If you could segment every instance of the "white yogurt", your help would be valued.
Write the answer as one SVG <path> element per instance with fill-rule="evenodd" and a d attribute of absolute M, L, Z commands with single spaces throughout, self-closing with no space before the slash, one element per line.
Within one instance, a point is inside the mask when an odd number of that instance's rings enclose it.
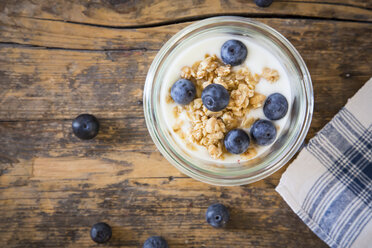
<path fill-rule="evenodd" d="M 284 95 L 288 101 L 289 107 L 287 114 L 284 118 L 273 122 L 277 129 L 277 138 L 279 137 L 287 121 L 290 111 L 291 105 L 291 91 L 288 77 L 283 67 L 277 59 L 271 53 L 261 46 L 247 39 L 230 35 L 222 35 L 216 36 L 205 38 L 183 50 L 172 62 L 165 74 L 161 91 L 161 106 L 164 116 L 169 119 L 167 121 L 168 128 L 179 145 L 192 156 L 205 160 L 223 164 L 239 163 L 246 161 L 240 155 L 226 154 L 223 160 L 211 158 L 206 148 L 195 144 L 196 150 L 192 150 L 187 147 L 185 141 L 180 138 L 172 129 L 177 120 L 182 120 L 184 124 L 182 130 L 187 134 L 191 125 L 185 113 L 181 113 L 176 120 L 172 111 L 176 103 L 166 103 L 166 97 L 170 88 L 180 77 L 181 68 L 185 66 L 191 66 L 197 61 L 204 59 L 205 54 L 216 55 L 220 58 L 220 50 L 224 42 L 231 39 L 235 39 L 239 40 L 245 44 L 248 50 L 248 54 L 244 64 L 254 73 L 261 74 L 264 67 L 278 70 L 280 77 L 275 83 L 271 83 L 262 78 L 256 86 L 255 91 L 264 95 L 268 96 L 273 93 L 280 93 Z M 246 116 L 263 119 L 268 119 L 264 116 L 262 107 L 249 111 Z M 266 151 L 271 146 L 256 146 L 257 156 L 258 156 Z M 235 70 L 239 68 L 239 65 L 231 68 Z M 248 133 L 250 129 L 245 129 Z"/>

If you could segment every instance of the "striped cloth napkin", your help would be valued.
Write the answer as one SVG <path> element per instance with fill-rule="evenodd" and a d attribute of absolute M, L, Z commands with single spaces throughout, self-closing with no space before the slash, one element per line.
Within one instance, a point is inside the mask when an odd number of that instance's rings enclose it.
<path fill-rule="evenodd" d="M 316 234 L 331 247 L 353 247 L 357 248 L 372 247 L 372 77 L 348 102 L 344 108 L 318 133 L 300 153 L 282 176 L 279 184 L 276 189 L 292 209 L 308 226 Z"/>

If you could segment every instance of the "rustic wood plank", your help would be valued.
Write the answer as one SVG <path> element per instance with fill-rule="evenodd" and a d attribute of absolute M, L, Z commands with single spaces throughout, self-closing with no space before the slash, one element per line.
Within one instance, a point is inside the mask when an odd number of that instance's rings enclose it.
<path fill-rule="evenodd" d="M 160 46 L 167 40 L 170 35 L 176 32 L 187 24 L 168 25 L 169 35 L 165 32 L 159 33 L 159 27 L 147 28 L 145 33 L 140 34 L 137 43 L 140 39 L 147 42 L 147 49 L 139 49 L 133 41 L 123 50 L 119 47 L 126 42 L 117 38 L 117 44 L 112 47 L 119 50 L 101 51 L 105 47 L 83 44 L 79 44 L 77 37 L 70 47 L 77 48 L 84 45 L 89 48 L 99 50 L 89 51 L 67 51 L 59 49 L 48 49 L 8 45 L 3 44 L 0 48 L 1 99 L 2 103 L 0 107 L 0 120 L 30 120 L 71 119 L 82 112 L 94 113 L 101 118 L 120 118 L 133 117 L 142 118 L 143 114 L 141 105 L 142 91 L 148 67 Z M 268 20 L 264 21 L 283 33 L 295 46 L 303 56 L 309 68 L 314 84 L 316 105 L 313 125 L 319 128 L 331 118 L 361 86 L 369 78 L 372 64 L 370 65 L 372 45 L 369 40 L 372 29 L 371 25 L 362 23 L 345 23 L 310 20 L 282 20 L 278 19 Z M 48 46 L 46 30 L 45 34 L 33 41 L 37 46 Z M 112 35 L 103 34 L 107 40 L 118 35 L 126 36 L 127 29 L 122 30 L 113 30 Z M 154 34 L 158 34 L 153 42 L 148 42 Z M 98 37 L 102 28 L 95 28 Z M 64 39 L 70 41 L 71 34 Z M 128 94 L 132 97 L 122 97 Z M 3 39 L 8 39 L 4 34 Z M 77 29 L 73 32 L 79 33 Z"/>
<path fill-rule="evenodd" d="M 103 50 L 107 51 L 116 50 L 129 50 L 133 49 L 144 50 L 157 50 L 174 34 L 192 22 L 188 22 L 170 25 L 164 25 L 147 28 L 121 29 L 91 26 L 80 24 L 33 19 L 21 17 L 12 17 L 4 15 L 0 15 L 0 43 L 13 43 L 25 45 L 40 46 L 50 48 L 57 48 L 81 50 Z M 305 46 L 298 35 L 311 32 L 317 32 L 313 34 L 319 37 L 313 37 L 312 44 L 323 39 L 329 38 L 331 34 L 336 36 L 331 41 L 327 39 L 327 42 L 332 42 L 339 38 L 348 38 L 354 35 L 354 26 L 355 28 L 370 32 L 370 25 L 366 24 L 331 22 L 328 23 L 314 20 L 291 20 L 288 24 L 288 20 L 255 18 L 258 20 L 273 27 L 285 35 L 290 39 L 299 41 L 298 43 L 294 42 L 296 46 Z M 361 38 L 365 38 L 368 34 L 362 34 Z M 328 29 L 322 30 L 324 24 Z M 317 27 L 311 27 L 314 23 Z M 290 25 L 294 25 L 293 30 Z M 346 27 L 346 31 L 342 30 Z"/>
<path fill-rule="evenodd" d="M 0 243 L 9 247 L 89 247 L 93 244 L 88 235 L 89 227 L 96 222 L 104 220 L 110 223 L 114 229 L 114 239 L 109 243 L 109 247 L 140 247 L 142 242 L 150 235 L 160 234 L 166 237 L 172 247 L 239 247 L 243 245 L 261 247 L 294 247 L 298 244 L 302 247 L 325 247 L 325 245 L 308 230 L 274 191 L 274 185 L 262 187 L 262 183 L 239 187 L 219 187 L 207 185 L 182 176 L 179 172 L 169 166 L 157 152 L 147 155 L 129 152 L 112 152 L 106 154 L 111 160 L 100 157 L 83 158 L 77 157 L 21 159 L 6 170 L 0 178 L 0 206 L 1 236 Z M 231 207 L 232 221 L 227 230 L 219 230 L 209 227 L 204 220 L 204 213 L 208 205 L 217 201 L 222 202 Z"/>
<path fill-rule="evenodd" d="M 149 0 L 145 1 L 127 0 L 72 1 L 74 0 L 62 1 L 37 1 L 23 0 L 19 1 L 5 0 L 0 5 L 0 11 L 10 16 L 19 16 L 90 24 L 95 25 L 118 26 L 126 27 L 135 26 L 152 25 L 162 23 L 173 23 L 182 20 L 191 20 L 202 17 L 231 14 L 236 15 L 255 16 L 259 15 L 264 16 L 298 16 L 316 18 L 332 18 L 348 20 L 371 21 L 372 17 L 371 11 L 372 7 L 371 1 L 362 1 L 350 0 L 336 1 L 334 0 L 325 2 L 321 1 L 276 1 L 268 8 L 259 8 L 250 0 L 222 0 L 218 1 L 214 0 Z"/>
<path fill-rule="evenodd" d="M 0 42 L 6 43 L 11 42 L 21 44 L 57 48 L 91 50 L 120 50 L 139 49 L 146 50 L 159 49 L 165 41 L 171 37 L 175 33 L 190 23 L 176 25 L 155 27 L 148 29 L 117 29 L 91 26 L 46 20 L 42 20 L 19 17 L 0 16 Z"/>
<path fill-rule="evenodd" d="M 348 5 L 370 9 L 372 6 L 372 2 L 370 1 L 364 1 L 346 0 L 341 0 L 343 1 L 335 0 L 327 0 L 327 4 L 339 5 L 343 6 Z M 319 3 L 319 0 L 305 0 L 308 2 L 315 3 Z M 300 2 L 302 1 L 294 0 L 286 0 L 286 2 Z"/>
<path fill-rule="evenodd" d="M 0 119 L 16 120 L 27 119 L 69 119 L 77 113 L 90 112 L 104 118 L 114 117 L 121 118 L 130 116 L 143 117 L 142 108 L 138 101 L 142 101 L 142 92 L 147 70 L 156 52 L 132 51 L 121 51 L 113 53 L 97 52 L 86 52 L 25 48 L 13 48 L 1 47 L 0 52 L 1 60 L 1 102 Z"/>

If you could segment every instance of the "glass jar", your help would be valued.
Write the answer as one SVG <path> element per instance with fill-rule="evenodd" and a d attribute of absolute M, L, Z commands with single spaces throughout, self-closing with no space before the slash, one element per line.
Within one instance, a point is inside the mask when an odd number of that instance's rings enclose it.
<path fill-rule="evenodd" d="M 183 173 L 200 181 L 216 185 L 223 185 L 227 186 L 248 184 L 264 178 L 272 174 L 288 162 L 300 148 L 308 131 L 311 122 L 313 109 L 313 90 L 310 75 L 304 61 L 290 42 L 274 29 L 262 23 L 247 18 L 224 16 L 205 19 L 188 26 L 172 37 L 159 51 L 149 69 L 145 83 L 143 100 L 145 117 L 148 130 L 156 146 L 166 159 Z M 167 118 L 160 109 L 160 93 L 162 85 L 162 80 L 172 59 L 186 47 L 207 36 L 209 37 L 214 34 L 227 34 L 244 37 L 250 39 L 266 49 L 278 59 L 283 66 L 289 78 L 292 98 L 292 105 L 288 120 L 285 127 L 276 141 L 269 149 L 269 151 L 253 159 L 241 163 L 237 166 L 225 166 L 192 156 L 180 147 L 172 135 L 166 124 Z"/>

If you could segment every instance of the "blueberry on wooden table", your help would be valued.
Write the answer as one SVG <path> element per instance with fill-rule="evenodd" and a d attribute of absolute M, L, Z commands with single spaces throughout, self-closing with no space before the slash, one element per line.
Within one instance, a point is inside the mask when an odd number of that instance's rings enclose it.
<path fill-rule="evenodd" d="M 79 138 L 85 140 L 91 139 L 95 137 L 98 133 L 99 129 L 99 123 L 96 117 L 92 115 L 88 114 L 81 114 L 73 120 L 72 125 L 73 133 Z"/>
<path fill-rule="evenodd" d="M 250 139 L 248 135 L 244 130 L 240 129 L 233 129 L 227 133 L 224 139 L 224 144 L 227 151 L 233 154 L 240 154 L 245 152 L 248 148 L 250 143 Z"/>
<path fill-rule="evenodd" d="M 217 203 L 209 206 L 206 212 L 206 221 L 212 226 L 216 228 L 220 228 L 225 226 L 229 220 L 229 211 L 223 204 Z"/>
<path fill-rule="evenodd" d="M 255 121 L 251 128 L 251 134 L 252 138 L 258 145 L 263 146 L 269 145 L 273 143 L 276 137 L 277 133 L 276 129 L 274 125 L 271 121 L 265 120 L 258 120 L 256 121 Z"/>
<path fill-rule="evenodd" d="M 245 60 L 247 56 L 247 48 L 241 41 L 237 40 L 228 40 L 222 45 L 221 50 L 221 57 L 223 62 L 232 66 L 234 66 L 242 64 Z"/>
<path fill-rule="evenodd" d="M 229 102 L 230 98 L 229 92 L 221 85 L 219 84 L 209 84 L 202 92 L 202 96 L 201 94 L 202 101 L 205 107 L 209 110 L 215 112 L 221 111 L 221 110 L 225 109 Z"/>
<path fill-rule="evenodd" d="M 184 105 L 188 104 L 195 98 L 196 92 L 196 88 L 194 84 L 189 80 L 185 79 L 179 79 L 179 80 L 175 82 L 171 88 L 171 96 L 174 101 L 179 104 Z"/>
<path fill-rule="evenodd" d="M 254 1 L 258 7 L 268 7 L 272 4 L 273 0 L 254 0 Z"/>
<path fill-rule="evenodd" d="M 165 239 L 159 236 L 151 236 L 153 237 L 149 237 L 145 242 L 143 246 L 143 248 L 168 248 L 168 245 Z"/>
<path fill-rule="evenodd" d="M 264 104 L 263 110 L 264 114 L 268 119 L 273 120 L 278 120 L 284 117 L 286 114 L 288 110 L 288 103 L 287 99 L 281 94 L 279 93 L 275 93 L 268 96 Z"/>
<path fill-rule="evenodd" d="M 101 222 L 93 225 L 90 232 L 90 235 L 93 241 L 97 243 L 104 243 L 108 242 L 112 235 L 112 231 L 111 227 L 107 224 L 103 222 Z"/>

